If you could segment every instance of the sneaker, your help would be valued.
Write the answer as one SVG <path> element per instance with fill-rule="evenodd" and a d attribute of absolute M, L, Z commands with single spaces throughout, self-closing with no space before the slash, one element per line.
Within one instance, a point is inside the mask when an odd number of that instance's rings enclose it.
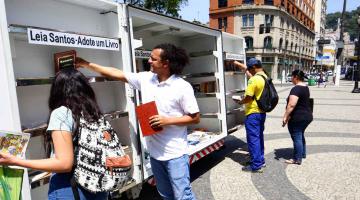
<path fill-rule="evenodd" d="M 288 164 L 294 164 L 301 165 L 301 161 L 299 161 L 292 159 L 288 159 L 290 160 L 285 160 L 285 163 Z"/>
<path fill-rule="evenodd" d="M 247 166 L 251 165 L 251 161 L 247 161 L 247 163 L 246 161 L 244 165 Z M 267 166 L 265 162 L 261 167 L 262 168 L 267 168 L 265 167 Z"/>
<path fill-rule="evenodd" d="M 263 173 L 264 171 L 263 167 L 260 168 L 256 170 L 254 170 L 249 166 L 251 165 L 242 167 L 242 171 L 246 172 L 257 173 Z"/>

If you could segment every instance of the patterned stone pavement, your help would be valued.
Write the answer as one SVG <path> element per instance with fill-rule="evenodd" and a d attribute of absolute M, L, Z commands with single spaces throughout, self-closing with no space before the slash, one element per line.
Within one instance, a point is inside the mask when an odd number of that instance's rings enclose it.
<path fill-rule="evenodd" d="M 292 153 L 292 142 L 289 136 L 287 129 L 280 126 L 283 113 L 286 104 L 285 100 L 292 85 L 283 85 L 283 87 L 277 87 L 280 97 L 280 102 L 276 109 L 267 116 L 265 134 L 265 150 L 267 166 L 265 172 L 261 174 L 242 173 L 241 168 L 248 159 L 246 148 L 245 130 L 241 130 L 227 137 L 226 142 L 226 147 L 192 166 L 192 185 L 198 199 L 218 199 L 235 200 L 242 199 L 251 200 L 264 199 L 268 200 L 289 199 L 329 199 L 360 200 L 360 98 L 360 94 L 352 94 L 353 82 L 342 81 L 340 87 L 329 85 L 325 88 L 311 87 L 311 96 L 315 99 L 314 114 L 314 120 L 308 128 L 306 132 L 307 149 L 308 155 L 301 165 L 286 165 L 283 160 L 290 158 Z"/>
<path fill-rule="evenodd" d="M 306 133 L 307 151 L 307 157 L 300 166 L 296 165 L 285 165 L 284 160 L 290 158 L 292 154 L 292 143 L 287 128 L 281 128 L 281 122 L 286 103 L 285 99 L 288 95 L 292 85 L 277 85 L 280 98 L 279 104 L 275 110 L 268 114 L 266 122 L 265 135 L 265 154 L 267 166 L 263 174 L 254 174 L 242 172 L 241 168 L 249 158 L 246 149 L 245 129 L 239 130 L 226 138 L 226 146 L 193 164 L 191 170 L 192 186 L 198 200 L 301 200 L 305 199 L 322 200 L 360 200 L 360 94 L 352 94 L 353 82 L 343 80 L 339 88 L 329 84 L 326 88 L 311 87 L 311 96 L 315 99 L 314 112 L 314 120 L 307 129 Z M 154 199 L 161 199 L 157 193 L 154 187 L 145 186 L 139 199 L 149 200 Z"/>

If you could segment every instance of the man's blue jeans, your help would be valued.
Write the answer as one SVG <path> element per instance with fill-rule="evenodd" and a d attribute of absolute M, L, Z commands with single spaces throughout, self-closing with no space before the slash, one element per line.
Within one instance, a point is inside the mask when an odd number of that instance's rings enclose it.
<path fill-rule="evenodd" d="M 288 129 L 292 139 L 294 148 L 293 155 L 293 159 L 298 162 L 301 163 L 302 159 L 306 157 L 306 143 L 304 135 L 305 130 L 307 127 L 311 122 L 311 120 L 306 120 L 294 122 L 290 120 L 288 123 Z"/>
<path fill-rule="evenodd" d="M 252 170 L 257 170 L 261 168 L 264 163 L 265 165 L 264 152 L 264 134 L 263 136 L 264 129 L 264 125 L 266 117 L 266 113 L 252 113 L 254 114 L 247 115 L 245 121 L 246 135 L 248 147 L 251 159 L 251 165 L 250 165 Z"/>
<path fill-rule="evenodd" d="M 169 160 L 165 161 L 161 161 L 151 158 L 150 162 L 151 162 L 152 171 L 154 175 L 157 189 L 163 199 L 168 200 L 194 200 L 196 199 L 192 192 L 190 183 L 190 179 L 189 168 L 190 168 L 189 161 L 189 156 L 184 154 L 183 156 Z"/>

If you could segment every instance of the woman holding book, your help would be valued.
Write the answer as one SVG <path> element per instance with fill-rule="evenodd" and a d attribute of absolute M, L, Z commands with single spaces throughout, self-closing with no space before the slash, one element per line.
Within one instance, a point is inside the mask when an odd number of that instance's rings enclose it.
<path fill-rule="evenodd" d="M 70 183 L 73 175 L 72 171 L 74 166 L 74 146 L 73 141 L 76 137 L 79 131 L 80 117 L 87 122 L 96 122 L 101 118 L 102 114 L 96 101 L 95 94 L 88 82 L 87 78 L 80 72 L 73 68 L 60 70 L 56 75 L 50 91 L 49 106 L 51 113 L 47 130 L 47 134 L 45 135 L 47 147 L 47 151 L 52 153 L 51 158 L 36 160 L 24 160 L 8 154 L 0 153 L 0 165 L 9 165 L 25 167 L 43 171 L 52 172 L 49 188 L 48 199 L 52 200 L 59 199 L 65 199 L 69 200 L 74 199 L 74 194 L 73 189 Z M 89 192 L 80 186 L 76 186 L 80 200 L 92 199 L 90 200 L 103 200 L 107 199 L 107 192 L 93 193 Z"/>

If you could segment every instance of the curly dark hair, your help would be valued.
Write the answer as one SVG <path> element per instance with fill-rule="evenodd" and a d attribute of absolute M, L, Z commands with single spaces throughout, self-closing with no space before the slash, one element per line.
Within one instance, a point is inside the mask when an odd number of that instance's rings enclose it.
<path fill-rule="evenodd" d="M 185 50 L 181 48 L 175 46 L 175 45 L 167 43 L 163 43 L 165 44 L 160 44 L 154 47 L 153 49 L 161 49 L 162 51 L 160 55 L 161 60 L 163 61 L 167 60 L 169 61 L 170 75 L 174 74 L 178 75 L 182 73 L 182 71 L 187 64 L 189 64 L 189 58 Z"/>
<path fill-rule="evenodd" d="M 75 132 L 73 133 L 73 137 L 76 137 L 78 133 L 78 129 L 81 117 L 88 122 L 97 122 L 101 118 L 102 114 L 96 100 L 95 92 L 94 92 L 87 79 L 82 73 L 74 68 L 69 68 L 61 70 L 57 73 L 51 86 L 49 99 L 48 104 L 49 108 L 51 112 L 56 109 L 62 106 L 66 107 L 72 111 L 72 115 L 75 123 Z M 50 151 L 49 143 L 52 141 L 50 137 L 45 139 L 45 145 L 48 155 Z M 49 136 L 51 134 L 45 134 Z"/>

